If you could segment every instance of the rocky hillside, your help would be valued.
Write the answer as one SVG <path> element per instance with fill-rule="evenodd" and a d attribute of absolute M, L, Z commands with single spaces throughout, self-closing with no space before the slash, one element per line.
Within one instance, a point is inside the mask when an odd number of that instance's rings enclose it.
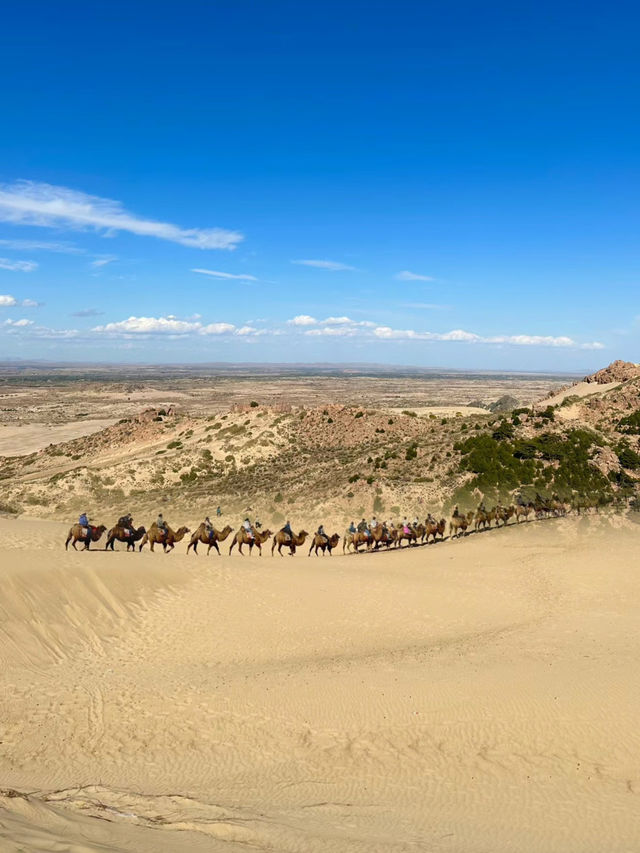
<path fill-rule="evenodd" d="M 152 409 L 89 436 L 49 447 L 35 454 L 0 460 L 4 507 L 33 515 L 72 519 L 83 509 L 107 521 L 128 510 L 142 523 L 147 523 L 161 508 L 174 523 L 192 523 L 222 506 L 225 520 L 235 524 L 246 511 L 273 526 L 288 517 L 308 524 L 325 519 L 339 523 L 374 512 L 380 516 L 447 511 L 454 502 L 472 506 L 480 499 L 509 501 L 515 494 L 556 493 L 571 499 L 586 497 L 603 503 L 633 497 L 640 477 L 640 375 L 633 375 L 612 387 L 609 377 L 630 373 L 629 364 L 617 363 L 591 377 L 594 391 L 586 396 L 572 395 L 570 388 L 556 406 L 545 402 L 504 413 L 482 412 L 456 417 L 349 406 L 279 410 L 256 404 L 206 416 Z"/>

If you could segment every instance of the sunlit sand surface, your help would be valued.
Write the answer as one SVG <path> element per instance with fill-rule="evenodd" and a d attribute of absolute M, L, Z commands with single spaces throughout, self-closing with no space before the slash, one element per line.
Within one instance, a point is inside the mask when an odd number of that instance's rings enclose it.
<path fill-rule="evenodd" d="M 3 592 L 0 601 L 0 741 L 0 848 L 4 851 L 137 851 L 388 851 L 633 851 L 640 837 L 639 633 L 638 530 L 632 523 L 595 518 L 541 521 L 400 553 L 324 558 L 186 557 L 183 542 L 172 555 L 64 552 L 65 524 L 1 519 Z"/>

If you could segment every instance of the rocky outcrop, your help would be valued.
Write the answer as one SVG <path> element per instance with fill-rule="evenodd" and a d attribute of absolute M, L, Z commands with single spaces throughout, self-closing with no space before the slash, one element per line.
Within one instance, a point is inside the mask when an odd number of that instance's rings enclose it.
<path fill-rule="evenodd" d="M 632 379 L 640 378 L 640 365 L 629 361 L 616 360 L 606 367 L 589 376 L 585 377 L 584 381 L 588 383 L 605 384 L 616 382 L 625 382 Z"/>

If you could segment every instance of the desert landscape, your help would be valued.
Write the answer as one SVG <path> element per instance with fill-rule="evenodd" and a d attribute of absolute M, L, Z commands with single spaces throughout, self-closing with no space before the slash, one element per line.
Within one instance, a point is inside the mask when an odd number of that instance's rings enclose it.
<path fill-rule="evenodd" d="M 2 850 L 98 853 L 217 850 L 340 851 L 629 851 L 636 845 L 639 739 L 635 724 L 638 689 L 633 673 L 639 650 L 635 626 L 640 368 L 618 361 L 592 376 L 366 376 L 252 375 L 241 381 L 221 376 L 122 379 L 51 372 L 5 373 L 0 400 L 6 452 L 1 461 L 4 590 L 1 603 L 0 835 Z M 172 525 L 194 529 L 220 505 L 223 523 L 236 530 L 246 512 L 274 532 L 289 518 L 295 530 L 315 531 L 319 523 L 343 537 L 349 521 L 373 515 L 397 523 L 403 515 L 446 517 L 446 533 L 430 544 L 363 548 L 362 552 L 308 557 L 308 539 L 293 557 L 271 557 L 271 536 L 262 557 L 229 551 L 187 553 L 188 534 L 170 553 L 104 548 L 105 534 L 86 552 L 63 547 L 69 528 L 83 509 L 108 528 L 126 511 L 148 528 L 160 508 Z M 478 504 L 522 507 L 530 501 L 537 511 L 473 533 Z M 454 504 L 473 519 L 464 535 L 450 537 Z"/>

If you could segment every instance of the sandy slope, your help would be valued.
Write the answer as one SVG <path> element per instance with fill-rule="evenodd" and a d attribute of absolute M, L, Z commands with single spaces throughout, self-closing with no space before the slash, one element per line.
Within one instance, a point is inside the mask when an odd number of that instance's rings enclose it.
<path fill-rule="evenodd" d="M 602 384 L 592 383 L 588 383 L 583 381 L 570 386 L 561 392 L 547 398 L 543 401 L 544 405 L 558 406 L 569 397 L 585 398 L 594 395 L 600 395 L 612 390 L 620 386 L 620 382 L 614 382 Z"/>
<path fill-rule="evenodd" d="M 595 519 L 540 522 L 399 554 L 311 559 L 185 557 L 184 542 L 172 556 L 63 552 L 64 526 L 49 522 L 0 520 L 3 547 L 3 589 L 0 601 L 0 848 L 4 851 L 198 851 L 202 850 L 353 851 L 629 851 L 639 849 L 640 758 L 637 605 L 640 589 L 637 567 L 638 530 Z"/>
<path fill-rule="evenodd" d="M 64 424 L 26 424 L 20 423 L 0 424 L 0 456 L 8 456 L 27 455 L 54 443 L 58 443 L 67 441 L 97 432 L 113 424 L 114 419 L 88 419 Z"/>

